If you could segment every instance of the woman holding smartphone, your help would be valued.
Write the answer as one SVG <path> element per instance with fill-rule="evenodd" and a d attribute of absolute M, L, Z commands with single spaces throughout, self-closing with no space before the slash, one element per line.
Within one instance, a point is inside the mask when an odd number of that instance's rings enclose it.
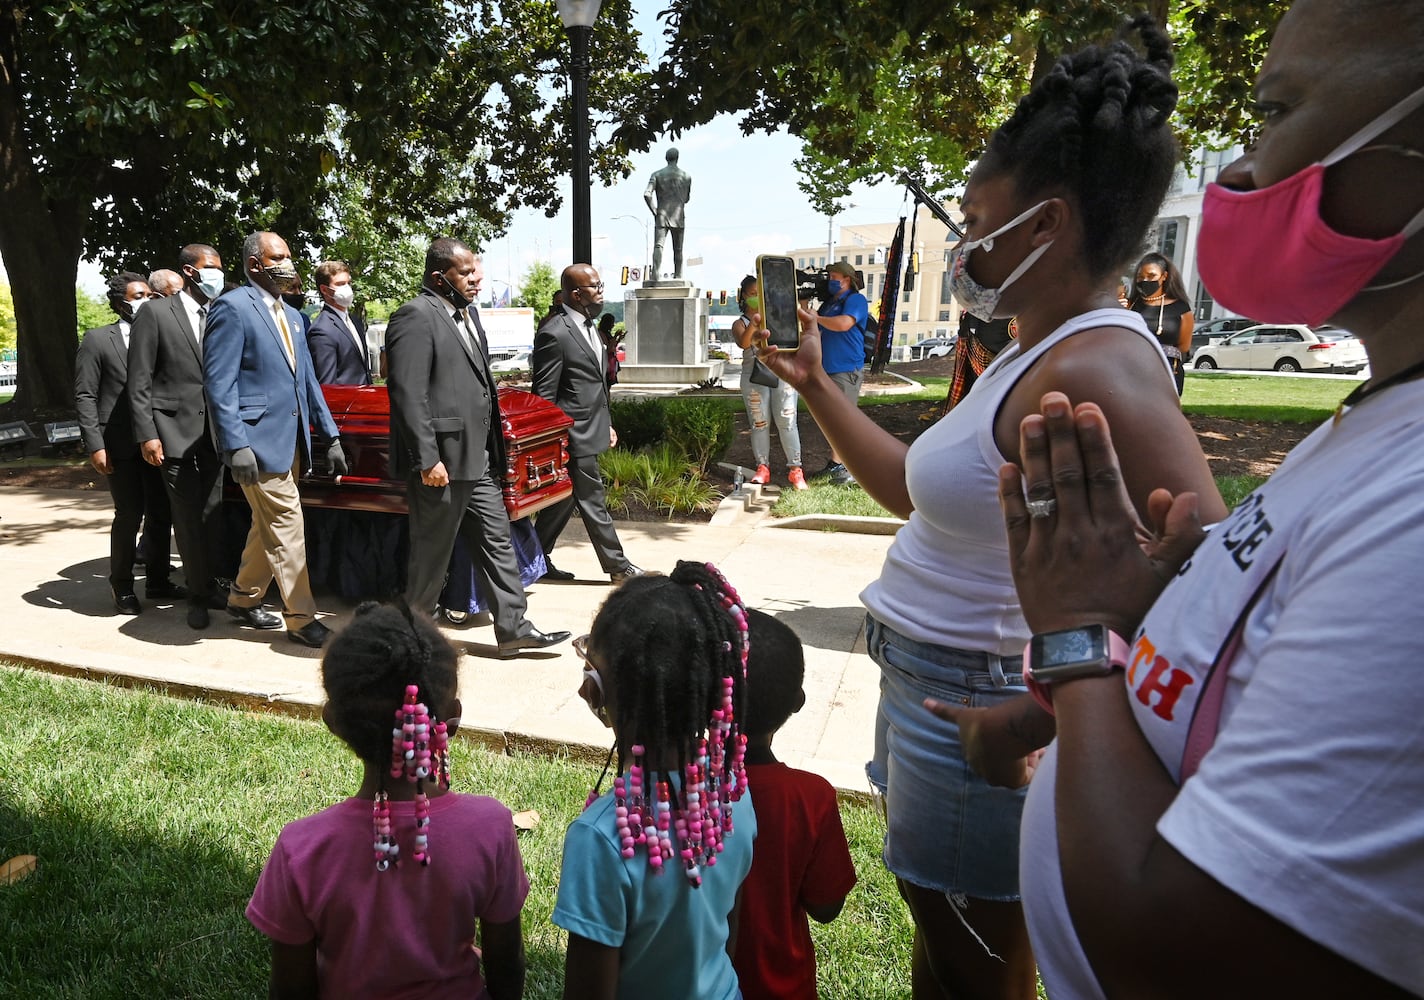
<path fill-rule="evenodd" d="M 803 310 L 801 350 L 792 354 L 763 349 L 762 360 L 796 387 L 855 479 L 886 508 L 909 519 L 888 553 L 881 576 L 865 590 L 868 649 L 883 671 L 870 781 L 885 796 L 888 824 L 884 855 L 916 922 L 912 980 L 915 1000 L 953 996 L 1034 998 L 1034 965 L 1019 898 L 1017 856 L 1023 791 L 989 786 L 968 764 L 986 751 L 979 731 L 937 718 L 923 706 L 927 697 L 962 705 L 995 705 L 1030 742 L 1052 731 L 1052 719 L 1024 693 L 1021 654 L 1030 635 L 1016 598 L 998 500 L 998 467 L 1020 457 L 1019 424 L 1051 389 L 1098 403 L 1124 431 L 1119 442 L 1128 494 L 1143 515 L 1151 488 L 1196 491 L 1207 521 L 1226 514 L 1196 438 L 1183 416 L 1165 359 L 1140 316 L 1118 305 L 1115 279 L 1129 267 L 1171 180 L 1179 154 L 1168 121 L 1176 102 L 1169 41 L 1145 14 L 1132 21 L 1146 55 L 1123 39 L 1062 58 L 995 133 L 968 182 L 962 202 L 966 239 L 953 251 L 949 274 L 960 306 L 984 320 L 1017 317 L 1018 333 L 955 408 L 908 447 L 880 428 L 845 396 L 823 371 L 816 316 Z"/>

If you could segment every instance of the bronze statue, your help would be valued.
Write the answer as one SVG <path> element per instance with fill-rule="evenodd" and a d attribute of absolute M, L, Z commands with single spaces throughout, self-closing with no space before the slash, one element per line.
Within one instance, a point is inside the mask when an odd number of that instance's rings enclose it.
<path fill-rule="evenodd" d="M 668 233 L 672 238 L 674 263 L 673 279 L 682 279 L 683 272 L 684 205 L 690 200 L 691 176 L 678 167 L 678 149 L 670 148 L 666 154 L 667 165 L 653 174 L 645 191 L 645 201 L 655 217 L 655 227 L 650 279 L 657 280 L 660 276 L 663 247 Z"/>

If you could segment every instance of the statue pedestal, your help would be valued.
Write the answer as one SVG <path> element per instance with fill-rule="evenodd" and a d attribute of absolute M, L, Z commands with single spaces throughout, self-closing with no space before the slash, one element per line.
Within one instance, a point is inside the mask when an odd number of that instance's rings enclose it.
<path fill-rule="evenodd" d="M 721 375 L 724 362 L 706 360 L 706 300 L 688 280 L 664 279 L 650 282 L 625 294 L 626 360 L 619 373 L 619 382 L 631 384 L 694 384 Z"/>

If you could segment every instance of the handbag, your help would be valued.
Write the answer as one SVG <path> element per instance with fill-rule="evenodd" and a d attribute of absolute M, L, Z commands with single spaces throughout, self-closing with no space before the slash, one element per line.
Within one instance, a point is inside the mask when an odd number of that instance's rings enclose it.
<path fill-rule="evenodd" d="M 752 362 L 752 369 L 748 379 L 753 383 L 771 388 L 777 388 L 780 384 L 780 379 L 758 358 L 753 357 Z"/>

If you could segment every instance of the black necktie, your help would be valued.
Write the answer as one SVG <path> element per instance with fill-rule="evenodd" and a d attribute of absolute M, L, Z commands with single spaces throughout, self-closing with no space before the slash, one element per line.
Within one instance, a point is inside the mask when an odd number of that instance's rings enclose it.
<path fill-rule="evenodd" d="M 201 349 L 203 338 L 205 333 L 206 317 L 207 307 L 199 305 L 197 309 L 197 343 Z"/>

